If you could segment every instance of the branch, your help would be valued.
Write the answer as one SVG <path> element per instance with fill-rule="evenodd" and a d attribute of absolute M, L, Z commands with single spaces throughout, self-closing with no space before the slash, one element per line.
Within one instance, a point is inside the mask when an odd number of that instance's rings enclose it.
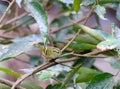
<path fill-rule="evenodd" d="M 7 85 L 11 87 L 14 83 L 8 80 L 1 78 L 0 79 L 0 83 Z M 26 89 L 20 86 L 15 87 L 18 89 Z"/>
<path fill-rule="evenodd" d="M 9 24 L 20 19 L 25 16 L 29 14 L 28 13 L 24 13 L 19 16 L 10 20 L 9 20 L 3 24 L 0 25 L 0 28 L 5 25 Z"/>
<path fill-rule="evenodd" d="M 27 19 L 29 20 L 24 21 L 24 22 L 17 25 L 4 32 L 5 33 L 12 31 L 14 30 L 12 29 L 14 29 L 21 26 L 22 25 L 30 21 L 32 18 Z"/>
<path fill-rule="evenodd" d="M 0 25 L 6 15 L 8 11 L 14 3 L 15 1 L 16 0 L 12 0 L 12 2 L 11 2 L 6 10 L 0 19 Z"/>

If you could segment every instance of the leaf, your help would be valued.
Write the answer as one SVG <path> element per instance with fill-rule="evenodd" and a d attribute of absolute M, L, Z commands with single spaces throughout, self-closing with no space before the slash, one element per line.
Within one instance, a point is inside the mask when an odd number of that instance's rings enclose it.
<path fill-rule="evenodd" d="M 116 3 L 120 1 L 118 0 L 99 0 L 98 2 L 100 5 L 103 4 L 112 3 Z M 84 1 L 80 4 L 82 5 L 89 6 L 87 5 L 92 5 L 97 1 L 95 0 L 82 0 Z"/>
<path fill-rule="evenodd" d="M 37 85 L 38 84 L 34 84 L 36 83 L 32 81 L 24 81 L 21 85 L 26 89 L 44 89 L 42 87 Z"/>
<path fill-rule="evenodd" d="M 99 43 L 100 42 L 88 34 L 80 34 L 80 35 L 76 37 L 75 41 L 78 43 L 82 43 L 93 44 L 95 45 Z"/>
<path fill-rule="evenodd" d="M 69 47 L 73 50 L 91 50 L 96 48 L 96 45 L 94 45 L 86 43 L 73 43 L 72 45 L 71 43 Z"/>
<path fill-rule="evenodd" d="M 104 31 L 99 29 L 95 30 L 106 40 L 109 39 L 113 39 L 113 37 L 111 35 Z"/>
<path fill-rule="evenodd" d="M 74 0 L 73 6 L 74 10 L 74 12 L 75 10 L 77 14 L 80 8 L 80 2 L 81 4 L 82 0 Z"/>
<path fill-rule="evenodd" d="M 76 79 L 76 83 L 84 82 L 88 82 L 89 81 L 95 76 L 101 72 L 85 67 L 81 67 L 78 71 L 77 74 L 79 74 L 77 78 Z"/>
<path fill-rule="evenodd" d="M 96 75 L 91 81 L 88 85 L 86 89 L 113 89 L 114 83 L 113 75 L 112 75 L 108 73 L 101 73 L 103 74 Z"/>
<path fill-rule="evenodd" d="M 95 3 L 96 0 L 85 0 L 80 4 L 82 5 L 86 5 L 84 6 L 90 5 L 94 3 Z"/>
<path fill-rule="evenodd" d="M 16 2 L 21 9 L 21 4 L 23 0 L 16 0 Z"/>
<path fill-rule="evenodd" d="M 4 84 L 0 83 L 0 88 L 3 89 L 12 89 L 10 87 Z"/>
<path fill-rule="evenodd" d="M 9 59 L 17 56 L 23 53 L 30 51 L 34 49 L 34 44 L 39 44 L 37 43 L 42 42 L 42 38 L 38 38 L 41 36 L 35 35 L 32 35 L 28 36 L 20 38 L 13 39 L 13 41 L 14 43 L 10 45 L 9 46 L 7 49 L 8 50 L 4 52 L 0 58 L 1 61 Z"/>
<path fill-rule="evenodd" d="M 17 78 L 20 78 L 22 76 L 20 74 L 12 70 L 12 69 L 0 67 L 0 71 L 5 72 L 5 73 L 13 76 Z"/>
<path fill-rule="evenodd" d="M 19 37 L 12 40 L 14 43 L 27 41 L 29 42 L 33 42 L 38 43 L 38 42 L 43 43 L 42 37 L 38 34 L 39 35 L 32 34 L 34 35 L 23 36 L 25 37 Z"/>
<path fill-rule="evenodd" d="M 96 5 L 94 10 L 99 17 L 104 20 L 107 20 L 105 17 L 106 10 L 104 6 Z"/>
<path fill-rule="evenodd" d="M 0 58 L 1 61 L 9 59 L 17 56 L 21 54 L 29 51 L 33 49 L 34 42 L 33 44 L 33 42 L 23 41 L 25 42 L 21 42 L 15 43 L 10 45 L 7 52 L 3 54 Z"/>
<path fill-rule="evenodd" d="M 68 4 L 72 4 L 73 2 L 73 0 L 59 0 L 62 1 L 64 3 Z"/>
<path fill-rule="evenodd" d="M 101 42 L 97 45 L 97 48 L 101 50 L 102 51 L 115 49 L 119 44 L 119 41 L 116 39 L 108 39 L 110 40 L 106 40 Z"/>
<path fill-rule="evenodd" d="M 105 39 L 100 35 L 102 34 L 100 34 L 95 30 L 83 25 L 79 25 L 80 28 L 86 33 L 93 37 L 99 41 L 103 41 Z"/>
<path fill-rule="evenodd" d="M 40 4 L 40 3 L 33 1 L 31 2 L 25 3 L 26 6 L 28 10 L 32 15 L 36 21 L 38 23 L 40 32 L 43 38 L 45 43 L 48 41 L 48 27 L 47 16 L 45 12 L 45 11 Z"/>
<path fill-rule="evenodd" d="M 117 27 L 115 23 L 111 23 L 112 33 L 115 38 L 119 40 L 120 40 L 120 28 L 118 27 Z"/>
<path fill-rule="evenodd" d="M 116 17 L 120 22 L 120 3 L 117 9 L 116 16 Z"/>
<path fill-rule="evenodd" d="M 27 55 L 30 57 L 29 64 L 34 67 L 43 63 L 43 59 L 39 56 L 35 55 Z"/>
<path fill-rule="evenodd" d="M 61 87 L 61 83 L 58 83 L 54 85 L 48 85 L 46 89 L 67 89 L 65 88 L 59 88 Z"/>
<path fill-rule="evenodd" d="M 115 50 L 117 51 L 118 55 L 120 55 L 120 47 L 119 43 L 120 39 L 120 28 L 116 26 L 116 24 L 115 23 L 111 23 L 112 33 L 115 38 L 118 39 L 118 45 Z"/>
<path fill-rule="evenodd" d="M 47 80 L 53 77 L 54 72 L 52 71 L 42 71 L 42 72 L 38 74 L 39 81 L 40 80 Z"/>

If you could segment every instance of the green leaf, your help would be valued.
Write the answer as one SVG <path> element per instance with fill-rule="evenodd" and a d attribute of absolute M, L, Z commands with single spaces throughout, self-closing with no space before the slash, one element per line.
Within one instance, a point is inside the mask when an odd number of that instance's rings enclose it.
<path fill-rule="evenodd" d="M 59 88 L 61 87 L 61 83 L 58 83 L 54 85 L 48 85 L 46 89 L 67 89 L 65 88 Z"/>
<path fill-rule="evenodd" d="M 5 72 L 5 73 L 13 76 L 17 78 L 20 78 L 22 76 L 20 74 L 12 70 L 12 69 L 0 67 L 0 71 Z"/>
<path fill-rule="evenodd" d="M 39 81 L 40 80 L 47 80 L 53 77 L 54 72 L 52 71 L 42 71 L 42 72 L 38 74 Z"/>
<path fill-rule="evenodd" d="M 96 0 L 85 0 L 80 4 L 82 5 L 86 5 L 84 6 L 90 5 L 94 3 L 95 3 Z"/>
<path fill-rule="evenodd" d="M 73 2 L 73 0 L 59 0 L 62 1 L 64 3 L 68 4 L 72 4 Z"/>
<path fill-rule="evenodd" d="M 85 67 L 81 67 L 78 71 L 78 72 L 76 73 L 80 75 L 76 78 L 76 83 L 84 82 L 88 82 L 89 81 L 95 76 L 101 72 Z"/>
<path fill-rule="evenodd" d="M 99 17 L 104 20 L 107 20 L 105 17 L 106 10 L 104 6 L 96 5 L 95 8 L 95 10 L 94 10 L 98 16 Z"/>
<path fill-rule="evenodd" d="M 100 42 L 93 37 L 87 34 L 80 34 L 80 35 L 76 37 L 75 41 L 79 43 L 81 43 L 94 44 L 95 45 L 99 43 Z"/>
<path fill-rule="evenodd" d="M 9 59 L 17 56 L 21 54 L 29 51 L 33 49 L 34 42 L 22 41 L 24 42 L 20 42 L 16 43 L 10 45 L 7 52 L 3 54 L 0 58 L 1 61 Z"/>
<path fill-rule="evenodd" d="M 95 30 L 88 27 L 84 25 L 79 25 L 82 30 L 86 33 L 93 37 L 99 41 L 103 41 L 105 39 L 100 35 L 102 34 L 100 34 Z"/>
<path fill-rule="evenodd" d="M 27 55 L 30 57 L 29 64 L 35 67 L 35 66 L 39 65 L 43 63 L 43 59 L 39 56 L 35 55 Z"/>
<path fill-rule="evenodd" d="M 75 10 L 77 14 L 80 8 L 80 2 L 81 4 L 82 0 L 74 0 L 73 6 L 74 10 L 74 12 Z"/>
<path fill-rule="evenodd" d="M 108 39 L 110 40 L 106 40 L 101 42 L 97 45 L 97 48 L 103 51 L 107 50 L 111 50 L 117 48 L 117 46 L 118 46 L 120 41 L 116 39 Z"/>
<path fill-rule="evenodd" d="M 86 43 L 73 43 L 72 45 L 71 43 L 69 47 L 74 50 L 91 50 L 96 48 L 96 45 L 94 45 Z"/>
<path fill-rule="evenodd" d="M 31 35 L 29 36 L 23 37 L 14 39 L 12 40 L 14 43 L 10 45 L 9 46 L 7 49 L 8 50 L 4 52 L 0 58 L 1 61 L 16 57 L 17 56 L 23 53 L 30 51 L 34 49 L 34 44 L 36 44 L 40 42 L 42 42 L 42 38 L 38 35 Z M 3 48 L 2 50 L 4 50 Z"/>
<path fill-rule="evenodd" d="M 47 42 L 48 40 L 48 27 L 47 16 L 45 12 L 45 11 L 40 4 L 40 3 L 33 1 L 31 2 L 25 3 L 26 6 L 28 10 L 32 15 L 38 24 L 39 25 L 39 29 L 41 34 L 44 39 L 44 42 Z"/>
<path fill-rule="evenodd" d="M 113 39 L 114 37 L 111 36 L 111 35 L 104 31 L 100 29 L 95 29 L 105 40 L 109 39 Z"/>
<path fill-rule="evenodd" d="M 112 75 L 108 73 L 102 73 L 104 74 L 100 74 L 94 77 L 88 85 L 86 89 L 113 89 L 114 83 L 113 75 Z"/>
<path fill-rule="evenodd" d="M 118 0 L 99 0 L 98 2 L 100 5 L 103 4 L 112 3 L 116 3 L 120 1 Z M 92 5 L 97 1 L 95 0 L 82 0 L 84 1 L 80 4 L 82 5 L 89 6 L 87 5 Z"/>
<path fill-rule="evenodd" d="M 37 85 L 38 84 L 34 84 L 36 83 L 32 81 L 24 81 L 21 85 L 26 89 L 44 89 L 42 87 Z"/>
<path fill-rule="evenodd" d="M 3 89 L 12 89 L 10 87 L 4 84 L 0 83 L 0 88 Z"/>

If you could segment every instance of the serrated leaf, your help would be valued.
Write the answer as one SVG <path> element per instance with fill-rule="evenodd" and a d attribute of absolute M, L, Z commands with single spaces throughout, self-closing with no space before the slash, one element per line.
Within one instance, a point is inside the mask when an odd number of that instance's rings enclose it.
<path fill-rule="evenodd" d="M 73 6 L 74 10 L 74 12 L 75 10 L 77 14 L 80 8 L 80 2 L 81 4 L 82 0 L 74 0 Z"/>
<path fill-rule="evenodd" d="M 104 20 L 108 20 L 105 18 L 106 10 L 104 6 L 96 5 L 94 10 L 98 16 L 99 17 Z"/>
<path fill-rule="evenodd" d="M 97 45 L 97 48 L 101 50 L 102 51 L 115 49 L 119 44 L 119 41 L 116 39 L 108 39 L 110 40 L 106 40 L 101 42 Z"/>
<path fill-rule="evenodd" d="M 21 77 L 22 76 L 18 73 L 12 70 L 12 69 L 0 67 L 0 71 L 4 72 L 5 73 L 13 76 L 17 78 Z"/>
<path fill-rule="evenodd" d="M 120 22 L 120 3 L 117 9 L 116 16 L 116 17 Z"/>
<path fill-rule="evenodd" d="M 48 27 L 47 16 L 45 12 L 45 11 L 40 4 L 40 3 L 33 1 L 31 2 L 29 2 L 25 4 L 27 8 L 32 15 L 36 21 L 38 23 L 40 32 L 44 40 L 44 42 L 47 42 L 48 40 Z"/>
<path fill-rule="evenodd" d="M 100 74 L 94 77 L 88 85 L 86 89 L 113 89 L 114 83 L 113 75 L 112 75 L 108 73 L 102 73 L 104 74 Z"/>
<path fill-rule="evenodd" d="M 89 81 L 96 75 L 100 73 L 100 72 L 86 67 L 82 67 L 78 70 L 77 74 L 79 74 L 79 75 L 76 79 L 76 83 L 84 82 L 88 82 Z"/>

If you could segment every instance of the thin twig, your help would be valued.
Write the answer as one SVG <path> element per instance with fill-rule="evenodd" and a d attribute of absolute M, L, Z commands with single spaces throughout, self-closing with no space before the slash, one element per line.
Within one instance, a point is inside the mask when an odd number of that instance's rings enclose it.
<path fill-rule="evenodd" d="M 84 18 L 78 21 L 68 24 L 62 26 L 52 31 L 49 32 L 51 33 L 55 33 L 59 31 L 68 27 L 74 26 L 76 24 L 81 22 L 85 20 L 86 17 L 84 17 Z"/>
<path fill-rule="evenodd" d="M 10 81 L 3 78 L 0 78 L 0 83 L 4 84 L 11 87 L 14 83 Z M 17 86 L 16 89 L 26 89 L 20 86 Z"/>
<path fill-rule="evenodd" d="M 28 64 L 30 63 L 19 58 L 13 58 L 16 60 L 24 63 Z"/>
<path fill-rule="evenodd" d="M 22 25 L 26 23 L 32 19 L 33 18 L 29 18 L 29 19 L 20 24 L 17 25 L 4 32 L 5 33 L 12 31 L 14 30 L 12 29 L 14 29 L 21 26 Z"/>
<path fill-rule="evenodd" d="M 61 53 L 70 45 L 79 34 L 81 30 L 80 28 L 78 31 L 72 39 L 62 48 Z"/>
<path fill-rule="evenodd" d="M 0 25 L 0 28 L 4 26 L 5 25 L 9 24 L 20 19 L 25 16 L 29 14 L 28 13 L 24 13 L 22 14 L 17 17 L 10 20 L 9 20 L 3 24 Z"/>
<path fill-rule="evenodd" d="M 6 10 L 0 19 L 0 25 L 6 15 L 8 11 L 14 3 L 15 1 L 16 0 L 12 0 L 12 2 L 11 2 Z"/>
<path fill-rule="evenodd" d="M 99 58 L 107 58 L 105 56 L 101 56 L 89 55 L 77 54 L 73 53 L 75 54 L 72 54 L 72 55 L 80 57 L 86 57 Z"/>
<path fill-rule="evenodd" d="M 74 75 L 79 69 L 82 65 L 83 64 L 80 64 L 76 65 L 72 71 L 66 75 L 65 79 L 63 80 L 62 85 L 60 89 L 62 89 L 68 82 Z"/>

